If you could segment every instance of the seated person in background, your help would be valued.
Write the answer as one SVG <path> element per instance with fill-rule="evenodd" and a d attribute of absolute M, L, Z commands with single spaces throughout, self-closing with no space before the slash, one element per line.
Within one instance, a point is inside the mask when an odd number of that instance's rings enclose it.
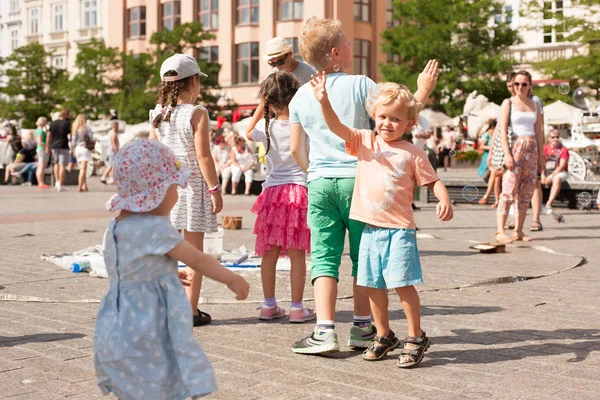
<path fill-rule="evenodd" d="M 552 214 L 552 203 L 558 195 L 561 189 L 562 182 L 566 181 L 568 177 L 568 165 L 569 155 L 568 150 L 560 141 L 558 130 L 553 129 L 548 137 L 548 142 L 543 149 L 545 164 L 545 170 L 542 172 L 540 181 L 542 185 L 551 185 L 550 195 L 547 202 L 542 208 L 542 212 L 548 215 Z"/>
<path fill-rule="evenodd" d="M 28 131 L 24 136 L 23 143 L 23 147 L 27 149 L 35 149 L 37 146 L 37 142 L 33 131 Z"/>
<path fill-rule="evenodd" d="M 36 149 L 26 149 L 21 146 L 19 150 L 13 163 L 8 165 L 6 168 L 4 181 L 5 185 L 9 183 L 9 177 L 11 174 L 20 177 L 20 174 L 17 174 L 26 167 L 28 163 L 35 162 Z"/>

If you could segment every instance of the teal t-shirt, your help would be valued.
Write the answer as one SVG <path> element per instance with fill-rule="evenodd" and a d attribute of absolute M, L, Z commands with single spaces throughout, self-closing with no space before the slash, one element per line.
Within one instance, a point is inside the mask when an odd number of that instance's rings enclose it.
<path fill-rule="evenodd" d="M 301 86 L 289 105 L 290 124 L 300 124 L 309 137 L 309 156 L 308 181 L 323 178 L 352 178 L 356 177 L 357 157 L 346 154 L 345 142 L 329 130 L 321 111 L 320 105 L 313 94 L 311 85 L 308 83 Z M 327 74 L 327 87 L 328 96 L 334 110 L 343 124 L 358 129 L 369 129 L 369 116 L 365 107 L 369 95 L 376 87 L 375 82 L 363 75 L 350 75 L 342 72 Z"/>
<path fill-rule="evenodd" d="M 35 137 L 37 142 L 37 139 L 40 135 L 42 138 L 42 144 L 44 145 L 37 144 L 37 150 L 40 151 L 45 151 L 46 140 L 47 138 L 47 134 L 43 129 L 39 128 L 38 127 L 35 131 Z"/>

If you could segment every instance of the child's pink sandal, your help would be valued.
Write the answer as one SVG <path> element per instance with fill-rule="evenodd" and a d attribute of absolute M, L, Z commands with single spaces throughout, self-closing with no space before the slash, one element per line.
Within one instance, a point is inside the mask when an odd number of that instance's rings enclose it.
<path fill-rule="evenodd" d="M 290 310 L 290 315 L 289 322 L 294 323 L 302 323 L 313 320 L 317 317 L 313 310 L 310 309 L 306 307 L 303 307 L 303 308 L 295 310 Z"/>
<path fill-rule="evenodd" d="M 271 320 L 281 318 L 285 316 L 285 309 L 279 307 L 279 306 L 276 305 L 272 307 L 267 307 L 261 306 L 260 308 L 260 312 L 259 319 L 262 320 Z"/>

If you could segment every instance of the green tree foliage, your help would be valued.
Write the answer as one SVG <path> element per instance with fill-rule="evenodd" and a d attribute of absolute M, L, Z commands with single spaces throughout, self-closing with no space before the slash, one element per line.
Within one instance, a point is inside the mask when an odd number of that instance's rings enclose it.
<path fill-rule="evenodd" d="M 535 0 L 528 0 L 522 4 L 521 15 L 536 16 L 538 20 L 544 20 L 544 26 L 553 27 L 557 33 L 556 38 L 557 42 L 572 43 L 579 43 L 579 55 L 568 58 L 561 58 L 535 63 L 535 68 L 541 71 L 550 78 L 568 80 L 572 89 L 578 86 L 589 86 L 597 89 L 600 85 L 600 26 L 598 22 L 600 15 L 600 2 L 596 0 L 571 0 L 568 10 L 578 9 L 579 13 L 571 13 L 567 11 L 567 15 L 560 11 L 552 10 L 550 2 L 542 3 Z M 563 96 L 559 99 L 571 102 L 570 96 Z"/>
<path fill-rule="evenodd" d="M 148 120 L 148 111 L 153 108 L 156 103 L 156 90 L 148 85 L 154 75 L 159 72 L 153 60 L 152 54 L 144 53 L 138 55 L 122 52 L 120 56 L 122 71 L 121 78 L 114 84 L 118 88 L 118 92 L 113 98 L 113 108 L 117 110 L 120 118 L 130 123 L 136 123 L 143 122 Z"/>
<path fill-rule="evenodd" d="M 61 88 L 66 101 L 64 105 L 76 113 L 85 113 L 91 119 L 96 119 L 101 115 L 105 115 L 109 112 L 115 79 L 118 73 L 119 62 L 118 57 L 118 49 L 107 47 L 104 42 L 92 38 L 91 42 L 79 44 L 75 65 L 77 73 L 70 79 L 65 81 Z"/>
<path fill-rule="evenodd" d="M 65 72 L 49 65 L 48 60 L 51 55 L 42 45 L 35 43 L 16 49 L 9 57 L 3 59 L 2 63 L 6 69 L 5 73 L 7 80 L 6 86 L 0 87 L 0 91 L 10 99 L 6 106 L 7 110 L 2 114 L 6 114 L 10 118 L 21 120 L 22 128 L 34 128 L 38 117 L 45 116 L 49 119 L 50 114 L 63 100 L 60 95 L 58 88 L 65 79 Z"/>
<path fill-rule="evenodd" d="M 509 46 L 518 43 L 518 35 L 505 22 L 493 23 L 494 15 L 501 13 L 501 3 L 494 0 L 482 0 L 474 2 L 467 0 L 408 0 L 394 2 L 394 25 L 381 33 L 385 41 L 382 46 L 383 52 L 400 56 L 401 62 L 397 64 L 391 63 L 380 65 L 385 80 L 403 83 L 416 91 L 416 78 L 430 59 L 436 59 L 440 62 L 441 72 L 437 87 L 432 96 L 435 107 L 452 115 L 461 114 L 467 96 L 475 90 L 484 95 L 491 101 L 498 103 L 508 95 L 504 82 L 506 72 L 512 69 L 515 62 L 502 56 L 503 51 L 507 50 Z"/>

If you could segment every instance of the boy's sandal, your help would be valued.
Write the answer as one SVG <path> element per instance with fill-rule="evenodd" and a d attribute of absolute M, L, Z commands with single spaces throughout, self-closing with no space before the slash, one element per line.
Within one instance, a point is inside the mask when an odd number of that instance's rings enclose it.
<path fill-rule="evenodd" d="M 512 235 L 512 239 L 515 241 L 531 242 L 533 239 L 523 233 L 520 234 L 516 232 L 513 232 Z"/>
<path fill-rule="evenodd" d="M 494 236 L 494 242 L 502 244 L 509 244 L 513 242 L 511 238 L 507 235 L 504 233 L 496 232 Z"/>
<path fill-rule="evenodd" d="M 399 346 L 401 342 L 399 338 L 395 336 L 394 332 L 390 330 L 388 337 L 376 336 L 373 341 L 369 343 L 368 348 L 363 352 L 362 356 L 364 360 L 371 361 L 375 361 L 383 359 L 390 352 L 394 350 Z"/>
<path fill-rule="evenodd" d="M 411 368 L 417 366 L 424 359 L 424 354 L 430 346 L 431 342 L 425 331 L 422 331 L 422 337 L 417 337 L 409 336 L 405 338 L 404 342 L 404 346 L 398 359 L 397 366 L 400 368 Z M 407 357 L 411 359 L 411 361 L 404 362 L 402 357 Z M 412 345 L 408 348 L 407 345 Z"/>
<path fill-rule="evenodd" d="M 532 231 L 542 231 L 543 229 L 543 227 L 540 221 L 538 221 L 534 220 L 533 222 L 532 220 L 532 224 L 529 230 Z"/>
<path fill-rule="evenodd" d="M 193 326 L 196 327 L 206 325 L 211 323 L 212 319 L 212 317 L 207 313 L 203 312 L 198 309 L 198 315 L 194 315 L 193 318 Z"/>

